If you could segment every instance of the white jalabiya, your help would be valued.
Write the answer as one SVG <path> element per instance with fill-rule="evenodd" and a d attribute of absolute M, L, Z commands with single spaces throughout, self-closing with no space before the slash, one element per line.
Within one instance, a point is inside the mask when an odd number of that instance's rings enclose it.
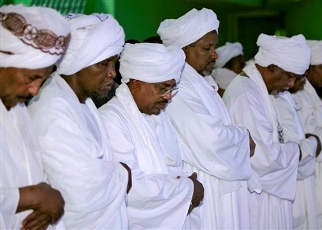
<path fill-rule="evenodd" d="M 28 108 L 35 126 L 40 144 L 44 151 L 42 155 L 45 171 L 48 175 L 50 183 L 61 192 L 65 202 L 65 213 L 62 219 L 68 229 L 107 229 L 105 228 L 118 229 L 127 228 L 128 224 L 125 203 L 126 190 L 128 178 L 126 170 L 118 163 L 111 162 L 112 156 L 108 146 L 106 133 L 99 114 L 94 104 L 91 99 L 87 99 L 85 104 L 81 104 L 74 92 L 65 81 L 55 72 L 45 83 L 41 90 L 40 97 L 38 96 L 33 98 Z M 92 123 L 96 124 L 97 128 L 90 125 Z"/>
<path fill-rule="evenodd" d="M 186 63 L 184 68 L 179 86 L 179 92 L 172 100 L 166 109 L 181 141 L 183 145 L 184 151 L 183 160 L 185 169 L 188 173 L 197 172 L 199 181 L 205 186 L 204 199 L 201 206 L 194 209 L 189 217 L 186 228 L 199 229 L 245 229 L 249 228 L 249 223 L 247 193 L 247 187 L 243 181 L 248 179 L 250 175 L 249 144 L 249 133 L 244 127 L 232 125 L 227 109 L 217 92 L 217 85 L 209 75 L 208 81 L 194 70 L 190 65 Z"/>
<path fill-rule="evenodd" d="M 216 52 L 218 56 L 216 60 L 215 67 L 216 68 L 220 68 L 224 67 L 226 63 L 230 61 L 231 59 L 240 55 L 243 55 L 243 49 L 242 45 L 238 42 L 233 43 L 227 42 L 226 43 L 226 44 L 216 49 Z"/>
<path fill-rule="evenodd" d="M 22 226 L 22 222 L 25 217 L 33 211 L 31 210 L 15 214 L 19 201 L 19 189 L 17 188 L 37 184 L 43 181 L 44 177 L 39 146 L 31 123 L 30 117 L 27 110 L 23 104 L 18 104 L 9 111 L 6 108 L 0 99 L 0 173 L 0 200 L 1 204 L 0 225 L 0 229 L 20 229 Z"/>
<path fill-rule="evenodd" d="M 212 77 L 221 89 L 226 89 L 231 81 L 238 75 L 233 71 L 225 68 L 216 68 L 218 69 L 214 69 L 211 74 Z"/>
<path fill-rule="evenodd" d="M 128 196 L 128 204 L 127 208 L 129 217 L 130 229 L 181 229 L 187 216 L 187 212 L 191 201 L 193 190 L 193 186 L 192 181 L 183 175 L 182 166 L 182 161 L 179 146 L 169 119 L 163 111 L 158 115 L 145 115 L 140 112 L 126 84 L 122 83 L 116 91 L 116 97 L 99 109 L 105 123 L 110 140 L 114 158 L 121 162 L 125 162 L 132 170 L 132 187 Z M 180 176 L 179 180 L 176 176 Z"/>
<path fill-rule="evenodd" d="M 1 18 L 0 25 L 0 67 L 12 67 L 34 69 L 47 67 L 53 65 L 61 56 L 64 52 L 69 40 L 68 37 L 70 32 L 70 28 L 65 20 L 56 10 L 42 7 L 26 7 L 22 5 L 9 5 L 0 7 Z"/>
<path fill-rule="evenodd" d="M 283 130 L 283 135 L 284 141 L 295 141 L 299 143 L 302 151 L 302 158 L 299 164 L 296 189 L 296 195 L 293 204 L 293 211 L 294 229 L 317 229 L 316 203 L 315 184 L 315 161 L 317 142 L 314 137 L 305 138 L 303 126 L 297 113 L 299 107 L 289 92 L 283 92 L 273 99 L 273 103 L 276 107 L 277 118 Z"/>
<path fill-rule="evenodd" d="M 299 91 L 294 94 L 292 94 L 296 102 L 300 104 L 301 108 L 298 112 L 300 118 L 303 124 L 304 129 L 306 133 L 311 133 L 315 134 L 319 136 L 320 140 L 322 140 L 322 103 L 315 90 L 308 80 L 306 83 L 303 90 Z M 322 155 L 321 153 L 316 159 L 315 171 L 316 191 L 316 203 L 317 207 L 318 227 L 320 230 L 322 227 Z"/>
<path fill-rule="evenodd" d="M 252 229 L 289 229 L 293 228 L 292 207 L 292 202 L 295 196 L 296 184 L 299 156 L 299 148 L 296 142 L 279 143 L 278 136 L 278 127 L 274 107 L 263 80 L 259 72 L 252 61 L 244 70 L 248 77 L 238 75 L 230 84 L 226 90 L 223 99 L 235 123 L 243 125 L 248 128 L 256 144 L 255 155 L 251 158 L 252 172 L 252 179 L 249 183 L 251 191 L 256 190 L 250 194 L 250 220 Z"/>

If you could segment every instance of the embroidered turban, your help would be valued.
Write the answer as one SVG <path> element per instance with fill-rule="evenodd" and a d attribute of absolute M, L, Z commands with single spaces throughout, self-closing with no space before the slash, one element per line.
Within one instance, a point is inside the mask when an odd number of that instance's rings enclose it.
<path fill-rule="evenodd" d="M 178 46 L 182 48 L 198 40 L 208 33 L 212 31 L 216 31 L 218 33 L 219 22 L 215 13 L 211 10 L 204 8 L 200 10 L 193 9 L 188 12 L 184 15 L 177 19 L 167 19 L 162 22 L 161 23 L 157 31 L 164 45 L 167 46 L 173 45 Z"/>
<path fill-rule="evenodd" d="M 297 35 L 290 38 L 284 37 L 271 36 L 264 34 L 262 34 L 258 37 L 257 44 L 259 46 L 259 50 L 255 57 L 255 63 L 265 67 L 271 64 L 274 64 L 286 71 L 301 75 L 308 69 L 310 64 L 311 52 L 306 40 L 303 35 Z"/>
<path fill-rule="evenodd" d="M 56 63 L 58 59 L 62 56 L 68 44 L 70 36 L 70 28 L 64 17 L 59 14 L 56 10 L 43 7 L 28 7 L 21 5 L 14 5 L 2 6 L 0 9 L 0 67 L 9 67 L 35 69 L 47 67 Z"/>
<path fill-rule="evenodd" d="M 183 51 L 181 48 L 172 46 L 166 47 L 162 44 L 150 43 L 143 43 L 131 44 L 127 43 L 125 46 L 120 58 L 120 72 L 122 76 L 122 80 L 126 83 L 131 79 L 134 79 L 149 83 L 156 83 L 170 80 L 174 78 L 178 84 L 181 74 L 185 61 L 185 56 Z"/>
<path fill-rule="evenodd" d="M 76 14 L 68 14 L 67 17 L 71 30 L 71 40 L 65 55 L 60 63 L 57 64 L 57 72 L 60 74 L 71 75 L 87 67 L 113 56 L 118 55 L 122 51 L 125 37 L 123 29 L 115 19 L 110 14 L 94 14 L 90 15 Z"/>

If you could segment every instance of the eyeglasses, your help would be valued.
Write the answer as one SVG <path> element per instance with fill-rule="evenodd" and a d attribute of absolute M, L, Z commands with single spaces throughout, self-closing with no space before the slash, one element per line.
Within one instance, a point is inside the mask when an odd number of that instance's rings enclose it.
<path fill-rule="evenodd" d="M 160 94 L 161 92 L 160 96 L 163 97 L 167 95 L 168 93 L 172 93 L 171 94 L 172 97 L 176 95 L 178 92 L 178 88 L 177 86 L 173 86 L 173 87 L 167 90 L 166 88 L 164 89 L 160 89 Z"/>

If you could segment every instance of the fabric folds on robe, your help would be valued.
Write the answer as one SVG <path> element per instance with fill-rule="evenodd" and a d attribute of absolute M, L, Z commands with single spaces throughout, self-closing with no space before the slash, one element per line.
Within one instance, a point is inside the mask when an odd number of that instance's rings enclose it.
<path fill-rule="evenodd" d="M 129 229 L 182 229 L 187 213 L 193 193 L 193 185 L 191 180 L 186 177 L 182 170 L 182 161 L 179 146 L 174 135 L 174 131 L 168 118 L 165 113 L 161 111 L 160 115 L 146 115 L 141 113 L 138 109 L 129 89 L 124 82 L 116 91 L 116 96 L 110 101 L 99 109 L 105 123 L 110 140 L 114 158 L 127 164 L 132 169 L 132 187 L 128 195 L 128 205 L 127 209 L 129 217 Z"/>
<path fill-rule="evenodd" d="M 0 99 L 0 207 L 0 229 L 20 229 L 22 226 L 22 222 L 25 217 L 33 211 L 29 210 L 16 214 L 15 215 L 19 200 L 19 189 L 17 188 L 37 184 L 43 181 L 44 176 L 41 159 L 40 151 L 28 112 L 24 104 L 18 104 L 8 111 Z"/>
<path fill-rule="evenodd" d="M 188 173 L 197 172 L 199 181 L 204 185 L 205 192 L 203 203 L 199 208 L 195 208 L 189 218 L 190 223 L 185 226 L 188 228 L 211 229 L 245 229 L 249 227 L 247 192 L 247 185 L 241 181 L 246 181 L 250 176 L 251 170 L 249 156 L 249 133 L 244 127 L 236 126 L 232 124 L 227 110 L 222 100 L 217 92 L 218 87 L 210 76 L 206 77 L 207 80 L 196 72 L 190 65 L 186 63 L 183 71 L 178 93 L 173 99 L 166 109 L 176 130 L 180 140 L 183 144 L 184 150 L 183 160 L 185 169 Z"/>
<path fill-rule="evenodd" d="M 316 203 L 315 184 L 315 161 L 317 142 L 314 137 L 305 138 L 303 126 L 296 111 L 300 109 L 298 105 L 294 100 L 292 96 L 289 92 L 284 92 L 273 98 L 278 120 L 283 130 L 283 135 L 284 141 L 295 141 L 299 143 L 302 153 L 302 158 L 299 164 L 296 189 L 296 195 L 293 204 L 293 211 L 294 229 L 317 229 Z"/>
<path fill-rule="evenodd" d="M 298 111 L 299 116 L 303 124 L 304 129 L 306 133 L 311 133 L 315 134 L 319 136 L 320 140 L 322 140 L 322 103 L 315 90 L 308 80 L 307 80 L 304 86 L 304 90 L 299 91 L 294 94 L 292 94 L 297 103 L 299 103 L 301 108 Z M 318 228 L 321 229 L 322 227 L 322 153 L 316 158 L 315 170 L 316 194 L 317 215 L 318 219 Z"/>
<path fill-rule="evenodd" d="M 296 142 L 279 143 L 278 136 L 278 126 L 273 105 L 263 80 L 263 79 L 252 61 L 244 70 L 248 77 L 238 75 L 230 84 L 226 90 L 223 99 L 232 117 L 233 121 L 237 124 L 243 125 L 248 128 L 256 144 L 255 155 L 251 158 L 252 172 L 252 179 L 249 183 L 249 187 L 255 184 L 255 188 L 249 190 L 259 192 L 250 194 L 250 207 L 251 229 L 287 229 L 292 228 L 292 205 L 295 195 L 299 155 L 299 148 Z"/>
<path fill-rule="evenodd" d="M 85 104 L 81 104 L 75 94 L 66 82 L 55 72 L 45 83 L 42 88 L 39 96 L 33 98 L 28 107 L 30 114 L 35 125 L 40 145 L 44 148 L 43 159 L 45 172 L 48 174 L 50 183 L 61 192 L 65 202 L 65 213 L 62 219 L 68 229 L 100 229 L 109 228 L 116 229 L 127 228 L 128 224 L 125 203 L 126 190 L 128 179 L 127 172 L 121 164 L 112 162 L 112 156 L 108 147 L 107 138 L 100 116 L 94 104 L 91 99 L 87 99 Z"/>

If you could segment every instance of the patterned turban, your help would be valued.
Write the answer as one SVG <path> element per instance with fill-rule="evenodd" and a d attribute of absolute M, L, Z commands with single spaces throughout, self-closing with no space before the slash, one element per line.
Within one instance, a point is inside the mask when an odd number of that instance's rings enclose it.
<path fill-rule="evenodd" d="M 0 7 L 0 67 L 6 68 L 7 67 L 21 68 L 36 69 L 48 67 L 56 63 L 59 58 L 63 55 L 70 38 L 70 28 L 64 17 L 59 14 L 56 10 L 43 7 L 28 7 L 21 5 L 9 5 Z"/>
<path fill-rule="evenodd" d="M 123 48 L 125 35 L 123 29 L 115 19 L 110 14 L 94 14 L 90 15 L 76 14 L 68 14 L 67 17 L 71 30 L 71 40 L 65 55 L 62 60 L 62 61 L 57 64 L 57 72 L 60 74 L 71 75 L 87 67 L 97 63 L 115 55 L 119 55 Z"/>

